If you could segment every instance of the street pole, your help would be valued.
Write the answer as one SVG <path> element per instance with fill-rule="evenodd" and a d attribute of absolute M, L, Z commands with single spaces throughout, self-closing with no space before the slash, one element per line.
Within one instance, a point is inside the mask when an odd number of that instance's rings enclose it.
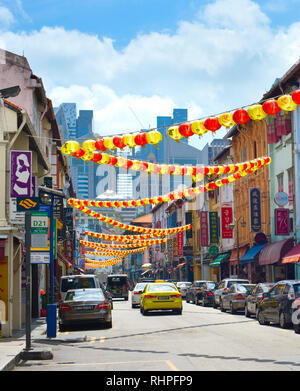
<path fill-rule="evenodd" d="M 50 214 L 50 304 L 53 304 L 54 302 L 54 266 L 53 247 L 53 209 L 54 197 L 52 193 L 51 195 Z"/>
<path fill-rule="evenodd" d="M 237 221 L 237 276 L 238 278 L 239 270 L 239 221 L 240 217 Z"/>
<path fill-rule="evenodd" d="M 30 257 L 31 253 L 30 251 L 31 247 L 31 212 L 26 210 L 25 215 L 25 237 L 26 259 L 25 257 L 26 265 L 26 321 L 26 345 L 25 350 L 28 351 L 31 349 L 31 261 Z"/>

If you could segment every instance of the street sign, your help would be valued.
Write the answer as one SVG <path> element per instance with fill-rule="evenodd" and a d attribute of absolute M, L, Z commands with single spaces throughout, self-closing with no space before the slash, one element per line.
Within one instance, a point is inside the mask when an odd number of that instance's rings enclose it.
<path fill-rule="evenodd" d="M 47 212 L 31 212 L 31 225 L 30 229 L 31 233 L 31 251 L 49 251 L 49 242 L 48 235 L 49 227 L 48 220 L 49 220 Z"/>
<path fill-rule="evenodd" d="M 31 262 L 31 264 L 50 264 L 50 254 L 51 253 L 43 251 L 45 252 L 31 252 L 30 256 Z"/>
<path fill-rule="evenodd" d="M 214 256 L 218 254 L 219 250 L 220 249 L 216 246 L 210 246 L 209 249 L 209 254 L 212 256 Z"/>
<path fill-rule="evenodd" d="M 19 212 L 34 211 L 39 210 L 39 197 L 16 197 L 16 200 L 17 212 Z"/>
<path fill-rule="evenodd" d="M 274 197 L 274 202 L 279 206 L 285 206 L 289 201 L 288 194 L 284 192 L 277 192 Z"/>

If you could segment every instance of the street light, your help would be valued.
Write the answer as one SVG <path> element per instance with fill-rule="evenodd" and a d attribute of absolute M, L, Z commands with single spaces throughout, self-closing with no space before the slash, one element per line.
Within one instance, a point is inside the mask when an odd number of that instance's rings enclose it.
<path fill-rule="evenodd" d="M 235 225 L 236 226 L 237 242 L 237 267 L 239 267 L 239 227 L 240 219 L 243 218 L 243 221 L 241 221 L 241 225 L 243 229 L 246 225 L 246 221 L 245 223 L 243 216 L 240 216 L 238 219 L 234 218 L 234 222 L 233 222 L 229 224 L 229 228 L 232 230 L 234 230 Z"/>

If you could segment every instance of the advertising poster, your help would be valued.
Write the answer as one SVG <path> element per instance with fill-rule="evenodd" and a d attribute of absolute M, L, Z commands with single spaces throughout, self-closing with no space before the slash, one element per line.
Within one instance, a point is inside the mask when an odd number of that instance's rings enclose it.
<path fill-rule="evenodd" d="M 32 175 L 31 171 L 32 163 L 32 156 L 31 151 L 11 151 L 10 156 L 10 162 L 11 166 L 10 175 L 10 198 L 21 197 L 30 197 L 32 194 Z"/>
<path fill-rule="evenodd" d="M 232 212 L 232 207 L 222 207 L 221 210 L 221 219 L 222 235 L 222 239 L 232 239 L 233 237 L 233 231 L 229 226 L 230 223 L 232 223 L 232 217 L 233 219 Z"/>

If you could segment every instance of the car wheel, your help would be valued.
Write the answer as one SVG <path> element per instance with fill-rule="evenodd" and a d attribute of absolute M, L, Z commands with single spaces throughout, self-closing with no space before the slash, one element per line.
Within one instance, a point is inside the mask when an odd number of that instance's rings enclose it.
<path fill-rule="evenodd" d="M 142 314 L 145 316 L 149 315 L 148 314 L 148 310 L 143 310 Z"/>
<path fill-rule="evenodd" d="M 134 304 L 132 304 L 132 308 L 135 308 L 137 306 Z"/>
<path fill-rule="evenodd" d="M 205 299 L 203 296 L 202 301 L 203 302 L 201 302 L 203 307 L 206 307 L 207 305 L 206 301 L 205 303 Z"/>
<path fill-rule="evenodd" d="M 288 324 L 289 325 L 287 321 L 286 322 L 286 317 L 284 313 L 285 312 L 281 312 L 279 317 L 279 321 L 280 327 L 284 329 L 288 328 Z"/>
<path fill-rule="evenodd" d="M 189 298 L 187 294 L 186 297 L 186 302 L 189 303 Z"/>
<path fill-rule="evenodd" d="M 128 301 L 128 296 L 123 299 L 126 301 Z"/>
<path fill-rule="evenodd" d="M 194 303 L 198 306 L 199 305 L 199 301 L 197 296 L 194 301 Z"/>
<path fill-rule="evenodd" d="M 245 316 L 248 318 L 252 317 L 251 316 L 248 310 L 248 307 L 246 303 L 245 308 Z"/>
<path fill-rule="evenodd" d="M 220 308 L 221 312 L 226 312 L 225 308 L 224 308 L 222 300 L 220 300 Z"/>
<path fill-rule="evenodd" d="M 174 310 L 175 313 L 179 315 L 182 315 L 182 309 L 178 309 Z"/>
<path fill-rule="evenodd" d="M 215 300 L 214 300 L 213 304 L 213 308 L 216 308 L 214 309 L 218 308 L 218 306 Z"/>
<path fill-rule="evenodd" d="M 105 328 L 112 328 L 112 321 L 111 320 L 105 323 Z"/>
<path fill-rule="evenodd" d="M 142 305 L 140 308 L 140 313 L 143 314 L 143 310 L 144 312 Z"/>
<path fill-rule="evenodd" d="M 233 304 L 234 303 L 230 302 L 230 312 L 231 314 L 235 314 L 236 312 L 237 311 L 233 308 Z"/>
<path fill-rule="evenodd" d="M 294 331 L 296 334 L 300 334 L 300 325 L 299 324 L 295 324 L 294 327 Z"/>
<path fill-rule="evenodd" d="M 66 331 L 67 329 L 65 325 L 59 324 L 59 331 L 62 332 Z"/>
<path fill-rule="evenodd" d="M 267 325 L 270 323 L 265 320 L 265 319 L 262 311 L 259 311 L 257 315 L 257 318 L 260 325 Z"/>

